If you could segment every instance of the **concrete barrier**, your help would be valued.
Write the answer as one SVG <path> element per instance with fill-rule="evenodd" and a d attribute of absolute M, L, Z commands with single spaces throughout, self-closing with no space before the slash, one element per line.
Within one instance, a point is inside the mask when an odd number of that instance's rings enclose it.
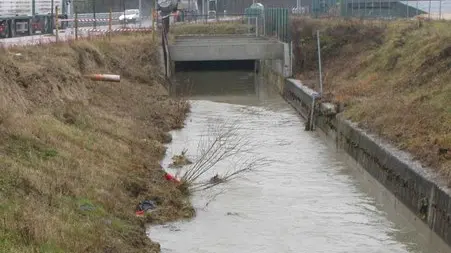
<path fill-rule="evenodd" d="M 246 36 L 199 36 L 195 37 L 191 36 L 178 36 L 175 44 L 169 46 L 169 50 L 172 56 L 172 61 L 213 61 L 218 60 L 222 61 L 229 60 L 248 60 L 271 59 L 284 59 L 284 44 L 259 38 Z"/>
<path fill-rule="evenodd" d="M 356 125 L 345 118 L 341 113 L 336 114 L 337 110 L 334 105 L 326 103 L 315 105 L 314 112 L 315 117 L 314 125 L 335 141 L 338 148 L 342 148 L 348 154 L 367 171 L 390 191 L 420 219 L 426 223 L 430 229 L 440 236 L 447 244 L 451 245 L 451 191 L 444 179 L 429 168 L 425 168 L 413 160 L 409 154 L 398 150 L 376 136 L 367 133 Z M 309 118 L 313 97 L 316 92 L 302 84 L 300 80 L 286 79 L 282 88 L 278 84 L 280 94 L 305 118 Z M 275 71 L 265 73 L 271 75 L 278 75 Z"/>

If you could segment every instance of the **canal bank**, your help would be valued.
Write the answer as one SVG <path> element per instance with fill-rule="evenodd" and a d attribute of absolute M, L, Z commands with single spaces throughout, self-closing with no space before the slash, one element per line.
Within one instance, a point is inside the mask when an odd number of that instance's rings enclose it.
<path fill-rule="evenodd" d="M 186 101 L 170 98 L 164 88 L 165 80 L 158 66 L 158 55 L 159 43 L 153 43 L 151 34 L 114 35 L 112 39 L 82 40 L 64 43 L 3 49 L 0 55 L 0 217 L 0 252 L 159 252 L 158 245 L 145 236 L 144 219 L 135 215 L 135 208 L 140 201 L 151 199 L 157 201 L 157 210 L 152 215 L 152 222 L 159 223 L 192 216 L 192 209 L 187 197 L 173 184 L 165 180 L 159 161 L 163 158 L 165 150 L 163 143 L 170 141 L 167 131 L 182 127 L 189 107 Z M 104 73 L 121 75 L 121 82 L 101 82 L 91 80 L 83 76 Z"/>
<path fill-rule="evenodd" d="M 269 79 L 274 81 L 280 93 L 300 115 L 307 119 L 307 123 L 320 130 L 331 140 L 335 143 L 336 147 L 342 149 L 370 174 L 389 190 L 420 219 L 433 231 L 439 235 L 446 243 L 451 244 L 451 235 L 449 231 L 451 223 L 451 192 L 445 179 L 432 170 L 424 167 L 414 161 L 408 153 L 399 151 L 379 137 L 367 133 L 355 124 L 344 117 L 337 106 L 329 103 L 321 103 L 317 92 L 302 84 L 301 80 L 291 79 L 282 79 L 283 77 L 278 71 L 274 69 L 271 61 L 261 61 L 261 70 Z M 313 118 L 312 123 L 308 120 Z"/>
<path fill-rule="evenodd" d="M 192 202 L 197 214 L 191 221 L 181 221 L 166 225 L 148 228 L 148 234 L 161 245 L 162 252 L 345 252 L 407 252 L 424 253 L 435 252 L 446 253 L 450 249 L 421 222 L 416 225 L 408 215 L 410 211 L 398 203 L 391 193 L 379 184 L 367 172 L 348 164 L 349 160 L 340 152 L 329 147 L 328 142 L 323 140 L 317 132 L 303 131 L 303 119 L 281 98 L 273 84 L 260 80 L 250 72 L 238 72 L 226 71 L 218 72 L 208 71 L 204 72 L 191 72 L 177 79 L 190 87 L 189 99 L 192 106 L 184 129 L 172 131 L 173 141 L 167 145 L 167 155 L 161 166 L 167 168 L 171 162 L 171 157 L 187 149 L 188 158 L 195 160 L 199 141 L 207 135 L 209 126 L 232 120 L 240 123 L 241 129 L 238 134 L 258 142 L 258 146 L 251 154 L 265 155 L 271 162 L 269 166 L 246 175 L 215 190 L 193 194 Z M 225 168 L 223 163 L 216 168 L 222 172 Z"/>

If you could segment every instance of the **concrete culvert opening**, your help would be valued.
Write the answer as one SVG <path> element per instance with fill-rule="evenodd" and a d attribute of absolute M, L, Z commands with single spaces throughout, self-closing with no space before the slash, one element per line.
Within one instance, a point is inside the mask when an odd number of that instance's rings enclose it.
<path fill-rule="evenodd" d="M 236 60 L 232 61 L 191 61 L 175 62 L 175 72 L 196 71 L 219 71 L 242 70 L 253 71 L 255 67 L 255 60 Z"/>

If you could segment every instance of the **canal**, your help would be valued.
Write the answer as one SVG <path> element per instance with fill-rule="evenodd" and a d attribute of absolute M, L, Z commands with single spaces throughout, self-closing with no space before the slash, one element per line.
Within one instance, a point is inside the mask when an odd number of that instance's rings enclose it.
<path fill-rule="evenodd" d="M 304 131 L 304 121 L 275 91 L 273 85 L 265 83 L 262 78 L 249 71 L 211 71 L 178 72 L 177 80 L 192 103 L 192 109 L 184 129 L 172 132 L 173 142 L 168 145 L 167 156 L 161 163 L 167 169 L 173 155 L 187 149 L 188 157 L 195 159 L 201 139 L 210 134 L 208 130 L 211 125 L 232 121 L 239 126 L 238 135 L 245 137 L 254 144 L 252 151 L 247 153 L 248 157 L 263 156 L 268 162 L 265 166 L 244 174 L 235 180 L 216 188 L 194 194 L 191 199 L 198 215 L 194 219 L 160 226 L 148 227 L 148 236 L 160 243 L 163 253 L 174 252 L 178 253 L 281 252 L 305 253 L 322 252 L 354 252 L 359 253 L 416 252 L 420 253 L 451 252 L 447 246 L 380 185 L 319 133 Z M 225 162 L 217 165 L 217 171 L 225 171 Z"/>

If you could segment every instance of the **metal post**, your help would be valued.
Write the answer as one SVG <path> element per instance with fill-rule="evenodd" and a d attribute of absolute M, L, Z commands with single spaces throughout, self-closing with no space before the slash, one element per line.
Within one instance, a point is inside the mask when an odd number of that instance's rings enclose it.
<path fill-rule="evenodd" d="M 258 19 L 258 15 L 255 19 L 256 37 L 260 36 L 259 35 L 259 30 Z"/>
<path fill-rule="evenodd" d="M 75 19 L 74 21 L 75 25 L 74 30 L 75 28 L 75 40 L 78 40 L 78 13 L 75 9 Z"/>
<path fill-rule="evenodd" d="M 429 20 L 431 17 L 431 0 L 429 0 L 429 5 L 428 18 Z"/>
<path fill-rule="evenodd" d="M 419 12 L 418 5 L 418 0 L 416 2 L 416 16 L 418 16 L 418 10 Z"/>
<path fill-rule="evenodd" d="M 361 17 L 360 6 L 361 2 L 360 4 L 360 0 L 357 0 L 358 4 L 358 17 L 360 18 Z"/>
<path fill-rule="evenodd" d="M 443 19 L 442 18 L 442 0 L 438 1 L 440 2 L 439 5 L 439 20 Z"/>
<path fill-rule="evenodd" d="M 126 18 L 125 9 L 126 11 L 125 6 L 125 0 L 122 0 L 123 8 L 124 12 L 123 13 L 124 17 L 123 24 L 123 28 L 126 28 L 126 20 L 125 16 Z"/>
<path fill-rule="evenodd" d="M 156 9 L 152 9 L 151 11 L 152 19 L 152 41 L 155 42 L 156 26 L 156 21 L 155 21 L 157 18 L 157 14 L 158 16 Z"/>
<path fill-rule="evenodd" d="M 319 75 L 320 92 L 320 96 L 322 96 L 323 92 L 322 74 L 322 68 L 321 57 L 320 40 L 319 30 L 317 30 L 317 41 L 318 53 L 318 57 Z"/>
<path fill-rule="evenodd" d="M 139 0 L 139 27 L 143 26 L 142 25 L 142 20 L 141 22 L 142 16 L 141 14 L 142 10 L 142 2 L 143 1 Z"/>
<path fill-rule="evenodd" d="M 94 25 L 94 29 L 96 29 L 96 2 L 97 1 L 93 0 L 93 11 Z"/>
<path fill-rule="evenodd" d="M 406 2 L 406 8 L 407 18 L 410 18 L 409 11 L 410 7 L 409 9 L 409 4 L 408 0 Z"/>
<path fill-rule="evenodd" d="M 291 41 L 290 44 L 290 70 L 291 68 L 290 72 L 290 76 L 292 77 L 294 76 L 293 71 L 293 60 L 294 56 L 293 41 Z"/>
<path fill-rule="evenodd" d="M 152 27 L 152 38 L 153 42 L 155 42 L 155 38 L 157 30 L 158 23 L 157 25 L 158 19 L 158 7 L 157 0 L 154 0 L 154 5 L 153 14 L 154 12 Z"/>
<path fill-rule="evenodd" d="M 388 4 L 389 2 L 388 15 L 390 19 L 392 17 L 390 16 L 391 14 L 391 8 L 392 4 L 391 6 L 391 0 L 389 0 Z"/>
<path fill-rule="evenodd" d="M 374 0 L 372 0 L 371 5 L 372 5 L 371 8 L 371 15 L 370 16 L 374 15 Z"/>
<path fill-rule="evenodd" d="M 50 25 L 50 29 L 49 33 L 53 34 L 54 20 L 54 0 L 51 0 L 51 16 Z"/>
<path fill-rule="evenodd" d="M 203 0 L 202 3 L 202 15 L 205 15 L 205 4 L 206 0 Z"/>
<path fill-rule="evenodd" d="M 58 42 L 59 38 L 58 39 L 59 35 L 59 28 L 58 13 L 58 6 L 55 6 L 55 14 L 56 18 L 55 16 L 56 23 L 55 21 L 56 25 L 55 27 L 56 31 L 55 33 L 56 35 L 56 42 Z"/>
<path fill-rule="evenodd" d="M 72 18 L 73 8 L 72 9 L 73 5 L 73 1 L 70 1 L 70 3 L 67 3 L 67 1 L 65 1 L 66 6 L 67 10 L 66 8 L 66 13 L 68 18 Z"/>
<path fill-rule="evenodd" d="M 58 6 L 55 6 L 55 20 L 56 26 L 55 24 L 56 33 L 55 31 L 56 37 L 55 35 L 56 39 L 56 42 L 58 42 L 59 38 L 58 39 L 59 35 L 59 28 L 58 13 Z"/>
<path fill-rule="evenodd" d="M 379 3 L 379 18 L 383 17 L 382 16 L 382 0 L 380 0 Z"/>
<path fill-rule="evenodd" d="M 109 40 L 111 40 L 112 32 L 112 9 L 110 6 L 109 15 L 109 21 L 108 19 L 109 23 L 109 33 L 108 31 Z"/>

